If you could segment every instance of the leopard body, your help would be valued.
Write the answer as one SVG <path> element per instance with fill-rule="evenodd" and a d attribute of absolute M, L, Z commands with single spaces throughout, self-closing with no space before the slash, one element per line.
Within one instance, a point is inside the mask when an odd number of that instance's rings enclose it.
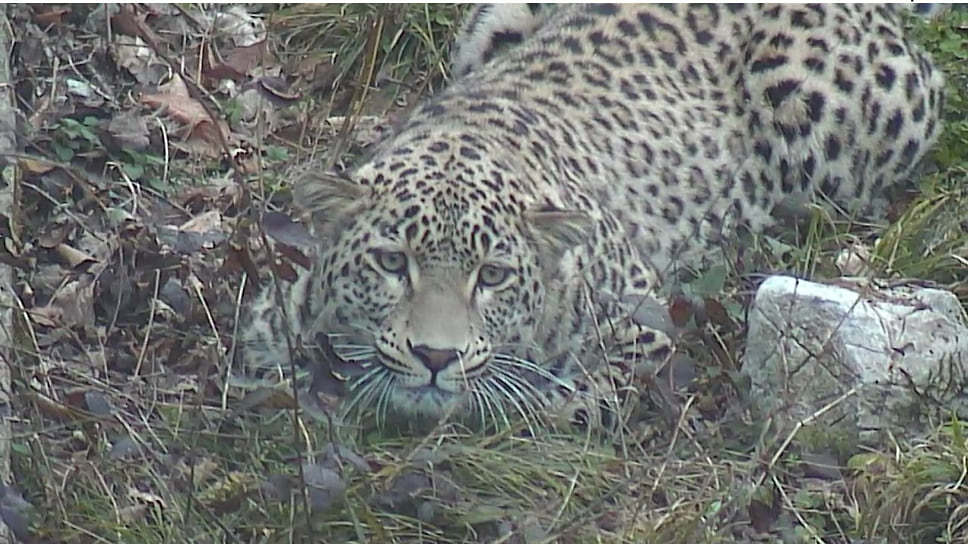
<path fill-rule="evenodd" d="M 242 330 L 245 368 L 285 372 L 289 366 L 288 334 L 309 351 L 297 363 L 319 368 L 318 338 L 325 338 L 338 356 L 347 388 L 346 406 L 406 417 L 438 418 L 450 412 L 498 424 L 512 417 L 613 426 L 638 372 L 649 372 L 674 351 L 671 335 L 653 320 L 633 316 L 635 301 L 652 300 L 654 313 L 664 306 L 657 289 L 677 262 L 707 253 L 741 224 L 756 232 L 774 224 L 773 208 L 792 194 L 820 195 L 846 212 L 871 212 L 885 188 L 905 181 L 939 135 L 943 80 L 928 56 L 906 38 L 897 13 L 887 6 L 852 4 L 793 5 L 599 4 L 534 9 L 522 5 L 476 7 L 457 40 L 454 83 L 415 109 L 365 160 L 343 173 L 310 172 L 295 183 L 293 191 L 313 230 L 312 267 L 283 286 L 285 305 L 280 307 L 271 287 L 258 296 Z M 509 45 L 497 54 L 487 47 Z"/>

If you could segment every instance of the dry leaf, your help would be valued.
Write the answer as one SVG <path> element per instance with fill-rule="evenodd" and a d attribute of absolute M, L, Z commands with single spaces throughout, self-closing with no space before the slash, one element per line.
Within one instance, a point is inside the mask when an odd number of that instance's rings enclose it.
<path fill-rule="evenodd" d="M 263 90 L 272 98 L 276 99 L 277 105 L 281 106 L 298 100 L 302 97 L 300 93 L 289 88 L 288 84 L 284 78 L 278 77 L 266 76 L 258 79 L 258 83 Z"/>
<path fill-rule="evenodd" d="M 719 301 L 708 297 L 703 299 L 705 315 L 709 322 L 718 327 L 729 328 L 733 325 L 733 321 L 729 315 L 728 311 L 724 305 Z"/>
<path fill-rule="evenodd" d="M 211 119 L 203 106 L 191 96 L 186 85 L 180 75 L 176 74 L 168 83 L 158 88 L 158 93 L 146 93 L 141 96 L 141 102 L 151 107 L 164 108 L 167 113 L 187 127 L 186 133 L 190 134 L 200 123 L 211 123 Z"/>
<path fill-rule="evenodd" d="M 41 159 L 24 158 L 19 160 L 19 166 L 25 173 L 37 175 L 38 174 L 43 174 L 49 172 L 55 168 L 56 166 L 45 160 Z"/>
<path fill-rule="evenodd" d="M 47 231 L 40 234 L 37 239 L 37 243 L 39 247 L 50 250 L 55 248 L 60 245 L 73 233 L 76 226 L 74 222 L 65 222 L 61 224 L 53 226 Z"/>
<path fill-rule="evenodd" d="M 685 327 L 694 314 L 694 310 L 690 301 L 685 297 L 681 296 L 677 296 L 670 301 L 669 308 L 669 314 L 676 326 L 680 328 Z"/>
<path fill-rule="evenodd" d="M 216 80 L 227 79 L 239 82 L 245 79 L 251 69 L 262 63 L 268 51 L 267 41 L 263 40 L 248 46 L 235 48 L 225 55 L 222 62 L 215 64 L 203 72 L 205 76 Z"/>
<path fill-rule="evenodd" d="M 33 14 L 33 21 L 40 26 L 55 25 L 62 23 L 63 16 L 71 12 L 70 8 L 63 6 L 43 6 L 43 8 L 49 8 L 38 11 Z"/>
<path fill-rule="evenodd" d="M 94 283 L 88 279 L 71 281 L 62 286 L 46 306 L 30 310 L 29 314 L 35 323 L 49 327 L 80 327 L 93 326 L 95 313 L 93 304 L 94 298 Z"/>
<path fill-rule="evenodd" d="M 139 36 L 119 36 L 112 46 L 112 52 L 118 65 L 131 73 L 142 85 L 156 85 L 167 75 L 170 70 L 157 56 L 151 48 Z"/>
<path fill-rule="evenodd" d="M 221 213 L 217 210 L 211 210 L 190 219 L 178 227 L 178 230 L 185 232 L 204 233 L 212 231 L 222 231 L 222 218 Z"/>
<path fill-rule="evenodd" d="M 95 258 L 66 244 L 62 243 L 56 246 L 55 251 L 71 268 L 76 268 L 83 264 L 97 262 Z"/>
<path fill-rule="evenodd" d="M 220 158 L 223 138 L 227 143 L 231 140 L 228 128 L 224 121 L 214 123 L 201 103 L 192 98 L 183 79 L 177 73 L 169 83 L 159 88 L 157 93 L 149 93 L 141 95 L 141 102 L 150 107 L 161 108 L 183 127 L 178 136 L 183 140 L 182 148 L 189 153 L 215 158 Z"/>
<path fill-rule="evenodd" d="M 315 510 L 327 510 L 342 500 L 347 486 L 338 473 L 333 470 L 315 463 L 303 462 L 303 475 L 308 488 L 311 507 Z"/>
<path fill-rule="evenodd" d="M 314 240 L 305 224 L 293 221 L 288 215 L 277 212 L 268 212 L 263 215 L 262 227 L 267 236 L 274 240 L 284 244 L 299 248 L 308 248 L 314 246 Z"/>
<path fill-rule="evenodd" d="M 87 420 L 91 417 L 82 411 L 71 406 L 60 402 L 48 396 L 35 391 L 30 397 L 33 401 L 38 410 L 44 417 L 62 421 L 73 422 Z"/>
<path fill-rule="evenodd" d="M 142 150 L 147 149 L 150 144 L 149 131 L 144 118 L 135 111 L 125 111 L 112 118 L 107 127 L 108 132 L 119 147 L 130 150 Z"/>

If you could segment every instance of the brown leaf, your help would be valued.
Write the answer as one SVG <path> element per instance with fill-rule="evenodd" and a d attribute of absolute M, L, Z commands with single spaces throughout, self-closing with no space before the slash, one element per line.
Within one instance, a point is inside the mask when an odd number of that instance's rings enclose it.
<path fill-rule="evenodd" d="M 282 259 L 277 258 L 274 268 L 275 271 L 279 277 L 288 282 L 294 282 L 298 278 L 298 274 L 291 264 L 292 258 Z M 298 257 L 298 250 L 293 249 L 283 245 L 280 245 L 276 248 L 279 253 L 286 253 L 288 248 L 290 255 L 287 257 Z"/>
<path fill-rule="evenodd" d="M 260 64 L 268 51 L 267 41 L 263 40 L 252 45 L 235 48 L 226 54 L 221 62 L 214 65 L 204 71 L 204 76 L 215 79 L 230 79 L 236 81 L 241 81 L 246 78 L 250 70 Z"/>
<path fill-rule="evenodd" d="M 157 108 L 162 108 L 175 120 L 185 126 L 180 136 L 187 145 L 189 151 L 209 157 L 219 157 L 221 153 L 221 143 L 223 139 L 228 140 L 229 131 L 224 122 L 214 123 L 204 107 L 200 102 L 192 98 L 184 81 L 177 73 L 169 83 L 159 88 L 157 93 L 149 93 L 141 95 L 141 102 L 150 107 Z"/>
<path fill-rule="evenodd" d="M 63 327 L 94 326 L 94 283 L 88 279 L 68 282 L 57 291 L 47 306 L 32 309 L 28 312 L 35 323 L 49 327 L 65 326 Z"/>
<path fill-rule="evenodd" d="M 122 6 L 120 10 L 116 14 L 111 17 L 111 30 L 116 33 L 134 37 L 141 37 L 140 21 L 143 21 L 144 15 L 139 16 L 134 13 L 133 7 L 129 6 Z"/>
<path fill-rule="evenodd" d="M 751 502 L 748 508 L 748 514 L 752 525 L 755 530 L 760 533 L 765 533 L 769 530 L 776 518 L 770 507 L 762 502 L 754 499 Z"/>
<path fill-rule="evenodd" d="M 55 250 L 56 254 L 68 264 L 72 268 L 76 268 L 83 264 L 92 264 L 97 262 L 94 257 L 83 252 L 66 244 L 62 243 L 56 246 Z"/>
<path fill-rule="evenodd" d="M 266 93 L 284 103 L 297 101 L 301 98 L 301 94 L 290 89 L 285 79 L 277 77 L 266 76 L 259 79 L 258 83 Z"/>
<path fill-rule="evenodd" d="M 198 215 L 187 221 L 178 227 L 178 230 L 185 232 L 204 233 L 212 231 L 222 232 L 222 217 L 219 211 L 215 210 L 211 210 Z"/>
<path fill-rule="evenodd" d="M 305 224 L 293 221 L 288 215 L 278 212 L 268 212 L 263 215 L 262 226 L 267 236 L 276 241 L 292 246 L 301 248 L 312 247 L 314 240 Z"/>
<path fill-rule="evenodd" d="M 112 28 L 115 32 L 129 36 L 140 38 L 153 47 L 157 46 L 161 41 L 159 37 L 145 22 L 150 13 L 146 12 L 138 13 L 136 7 L 131 4 L 121 4 L 119 12 L 111 17 L 111 24 Z"/>
<path fill-rule="evenodd" d="M 40 6 L 40 10 L 33 13 L 33 21 L 40 26 L 52 25 L 60 24 L 64 16 L 72 11 L 69 7 L 61 6 Z"/>
<path fill-rule="evenodd" d="M 705 314 L 709 322 L 716 326 L 727 328 L 732 327 L 733 323 L 725 306 L 717 300 L 708 297 L 704 299 L 704 304 Z"/>
<path fill-rule="evenodd" d="M 88 420 L 90 416 L 82 411 L 71 406 L 60 402 L 38 392 L 35 392 L 29 397 L 34 401 L 35 405 L 43 416 L 49 418 L 61 421 L 75 422 L 78 421 Z"/>
<path fill-rule="evenodd" d="M 191 97 L 186 84 L 179 74 L 175 74 L 169 83 L 158 88 L 159 93 L 146 93 L 141 96 L 141 101 L 150 107 L 163 108 L 173 117 L 189 127 L 189 132 L 200 123 L 212 122 L 206 110 L 198 101 Z"/>
<path fill-rule="evenodd" d="M 26 173 L 35 175 L 42 174 L 52 171 L 57 166 L 47 161 L 42 159 L 24 158 L 19 161 L 19 165 Z"/>
<path fill-rule="evenodd" d="M 669 314 L 674 324 L 680 328 L 685 327 L 694 314 L 694 310 L 691 302 L 685 297 L 681 296 L 677 296 L 670 301 L 669 308 Z"/>
<path fill-rule="evenodd" d="M 41 248 L 48 249 L 54 249 L 65 241 L 74 231 L 76 225 L 72 222 L 65 222 L 61 224 L 53 226 L 50 230 L 42 233 L 38 236 L 37 243 Z"/>

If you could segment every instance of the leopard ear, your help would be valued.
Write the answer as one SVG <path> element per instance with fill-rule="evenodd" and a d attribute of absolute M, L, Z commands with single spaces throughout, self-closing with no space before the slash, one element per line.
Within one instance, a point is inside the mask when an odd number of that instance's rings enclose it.
<path fill-rule="evenodd" d="M 535 242 L 543 253 L 550 257 L 558 259 L 567 251 L 585 242 L 590 230 L 593 226 L 591 219 L 586 213 L 548 208 L 539 210 L 525 212 L 525 220 Z"/>
<path fill-rule="evenodd" d="M 342 219 L 348 217 L 358 209 L 362 202 L 368 195 L 368 190 L 364 187 L 341 175 L 334 173 L 311 173 L 295 184 L 293 188 L 293 196 L 294 204 L 301 213 L 313 223 L 318 225 L 340 223 Z"/>

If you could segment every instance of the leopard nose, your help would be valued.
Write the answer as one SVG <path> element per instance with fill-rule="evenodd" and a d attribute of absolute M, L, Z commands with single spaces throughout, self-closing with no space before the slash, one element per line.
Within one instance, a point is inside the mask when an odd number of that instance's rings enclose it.
<path fill-rule="evenodd" d="M 409 348 L 412 354 L 428 369 L 435 373 L 440 371 L 459 359 L 459 350 L 449 349 L 439 349 L 431 348 L 425 345 L 410 345 Z"/>

